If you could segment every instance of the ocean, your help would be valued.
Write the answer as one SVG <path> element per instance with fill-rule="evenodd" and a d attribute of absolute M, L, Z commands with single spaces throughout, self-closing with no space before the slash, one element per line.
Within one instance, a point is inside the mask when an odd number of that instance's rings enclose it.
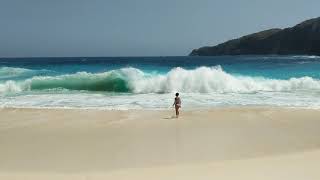
<path fill-rule="evenodd" d="M 133 109 L 167 109 L 171 107 L 176 92 L 180 93 L 182 101 L 182 108 L 187 109 L 238 106 L 267 106 L 305 108 L 320 108 L 320 57 L 316 56 L 240 56 L 192 57 L 122 57 L 60 58 L 0 58 L 0 107 L 33 108 L 70 108 L 126 110 Z"/>

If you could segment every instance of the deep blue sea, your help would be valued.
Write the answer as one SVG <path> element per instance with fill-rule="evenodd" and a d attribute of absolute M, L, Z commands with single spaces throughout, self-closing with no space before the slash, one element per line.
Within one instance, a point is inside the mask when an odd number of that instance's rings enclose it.
<path fill-rule="evenodd" d="M 0 107 L 54 108 L 130 109 L 168 109 L 172 104 L 175 92 L 180 92 L 182 101 L 182 107 L 188 109 L 227 106 L 280 106 L 287 107 L 320 108 L 320 57 L 316 56 L 219 56 L 215 57 L 104 57 L 86 58 L 82 57 L 76 58 L 0 58 Z"/>

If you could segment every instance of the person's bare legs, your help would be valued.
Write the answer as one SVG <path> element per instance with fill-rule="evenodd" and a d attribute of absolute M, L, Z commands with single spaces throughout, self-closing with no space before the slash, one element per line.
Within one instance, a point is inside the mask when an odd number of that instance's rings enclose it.
<path fill-rule="evenodd" d="M 179 107 L 176 106 L 175 108 L 176 112 L 176 118 L 180 117 L 179 116 Z"/>

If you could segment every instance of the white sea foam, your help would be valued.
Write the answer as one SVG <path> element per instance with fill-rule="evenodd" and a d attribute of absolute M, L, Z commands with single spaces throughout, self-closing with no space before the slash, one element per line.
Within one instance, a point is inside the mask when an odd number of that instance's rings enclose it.
<path fill-rule="evenodd" d="M 83 90 L 94 91 L 117 92 L 124 92 L 141 94 L 154 93 L 171 93 L 177 91 L 187 93 L 243 93 L 266 92 L 273 91 L 273 92 L 308 91 L 320 91 L 320 80 L 309 77 L 291 78 L 286 80 L 274 79 L 269 79 L 261 77 L 237 76 L 224 72 L 221 67 L 200 67 L 196 69 L 190 70 L 179 68 L 174 68 L 166 74 L 149 74 L 134 68 L 126 68 L 96 74 L 83 72 L 68 75 L 56 76 L 40 76 L 29 79 L 22 82 L 8 81 L 4 83 L 0 83 L 0 93 L 10 92 L 14 92 L 55 89 Z"/>
<path fill-rule="evenodd" d="M 309 90 L 320 90 L 320 81 L 311 77 L 293 78 L 286 80 L 267 79 L 256 77 L 236 76 L 225 72 L 219 67 L 202 67 L 192 70 L 187 70 L 180 68 L 175 68 L 165 75 L 158 75 L 149 77 L 141 76 L 141 73 L 135 74 L 131 72 L 130 77 L 131 81 L 129 81 L 133 92 L 138 93 L 165 93 L 179 91 L 179 92 L 196 93 L 209 93 L 213 92 L 220 93 L 247 93 L 263 91 L 286 91 Z"/>
<path fill-rule="evenodd" d="M 174 94 L 170 93 L 160 94 L 124 94 L 120 95 L 79 93 L 75 94 L 35 94 L 16 96 L 6 97 L 0 98 L 0 107 L 13 107 L 36 108 L 67 108 L 96 109 L 120 110 L 139 109 L 169 109 L 173 102 Z M 302 94 L 278 92 L 265 92 L 261 93 L 250 94 L 228 93 L 221 94 L 219 93 L 181 93 L 182 105 L 182 109 L 191 109 L 215 107 L 228 106 L 272 106 L 310 108 L 320 108 L 320 98 L 316 98 L 312 95 L 308 94 Z"/>
<path fill-rule="evenodd" d="M 22 90 L 21 86 L 19 85 L 15 82 L 11 80 L 9 80 L 2 84 L 0 84 L 0 94 L 9 93 L 14 93 L 21 92 Z"/>
<path fill-rule="evenodd" d="M 285 80 L 275 79 L 270 79 L 259 77 L 239 76 L 227 73 L 220 66 L 214 67 L 200 67 L 192 70 L 188 70 L 180 68 L 175 68 L 165 74 L 149 74 L 134 68 L 126 68 L 100 73 L 93 73 L 81 72 L 73 74 L 58 76 L 41 76 L 35 77 L 22 81 L 7 81 L 0 84 L 0 107 L 11 107 L 74 108 L 93 108 L 116 109 L 138 109 L 142 108 L 157 109 L 165 109 L 172 104 L 172 95 L 176 92 L 180 92 L 183 100 L 183 108 L 242 105 L 262 105 L 296 107 L 320 107 L 320 81 L 311 77 L 293 78 Z"/>

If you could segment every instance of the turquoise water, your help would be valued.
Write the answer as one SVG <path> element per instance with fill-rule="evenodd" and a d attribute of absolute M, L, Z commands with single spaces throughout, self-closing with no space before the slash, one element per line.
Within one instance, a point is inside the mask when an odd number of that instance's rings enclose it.
<path fill-rule="evenodd" d="M 157 57 L 79 58 L 0 58 L 0 107 L 65 108 L 94 108 L 117 109 L 164 109 L 170 107 L 174 92 L 180 92 L 184 108 L 201 108 L 205 107 L 250 105 L 259 106 L 279 106 L 316 108 L 320 107 L 320 57 L 314 56 L 220 56 L 216 57 Z"/>

